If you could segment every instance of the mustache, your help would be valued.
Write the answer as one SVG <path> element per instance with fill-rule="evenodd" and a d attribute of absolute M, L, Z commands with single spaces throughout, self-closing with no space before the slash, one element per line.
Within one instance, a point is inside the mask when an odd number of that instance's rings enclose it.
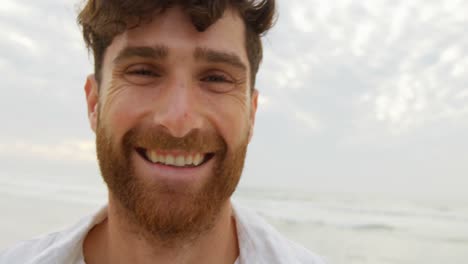
<path fill-rule="evenodd" d="M 199 129 L 192 129 L 189 133 L 182 137 L 175 137 L 168 132 L 164 127 L 157 126 L 159 127 L 138 126 L 130 130 L 124 135 L 123 142 L 129 148 L 133 148 L 135 147 L 145 149 L 170 150 L 178 150 L 188 152 L 197 152 L 208 153 L 225 152 L 227 148 L 227 144 L 223 138 L 217 133 L 213 131 L 202 131 Z"/>

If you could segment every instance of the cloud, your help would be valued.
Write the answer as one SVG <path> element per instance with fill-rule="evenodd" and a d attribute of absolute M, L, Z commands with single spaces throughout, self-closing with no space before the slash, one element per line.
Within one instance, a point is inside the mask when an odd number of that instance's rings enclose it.
<path fill-rule="evenodd" d="M 384 124 L 389 132 L 406 133 L 438 121 L 466 117 L 468 101 L 462 95 L 468 81 L 468 36 L 462 32 L 468 21 L 467 17 L 460 14 L 467 8 L 463 1 L 429 2 L 420 0 L 391 2 L 382 0 L 370 1 L 350 1 L 340 0 L 332 2 L 314 0 L 312 1 L 292 1 L 281 14 L 278 25 L 285 27 L 273 32 L 277 40 L 284 37 L 293 41 L 280 43 L 267 54 L 268 70 L 263 71 L 276 79 L 274 84 L 283 90 L 272 95 L 273 99 L 280 97 L 290 105 L 296 105 L 322 119 L 333 120 L 343 119 L 341 126 L 347 125 L 345 120 L 361 119 L 363 123 L 354 121 L 353 125 L 366 127 L 373 123 L 377 126 Z M 322 108 L 314 108 L 314 104 L 320 104 Z M 339 124 L 330 128 L 336 129 Z M 335 105 L 333 101 L 341 103 Z"/>
<path fill-rule="evenodd" d="M 343 182 L 343 186 L 367 186 L 369 182 L 383 183 L 399 177 L 402 183 L 410 178 L 417 183 L 428 177 L 436 178 L 435 171 L 450 171 L 451 182 L 460 187 L 468 169 L 467 164 L 458 157 L 467 157 L 466 139 L 468 110 L 468 38 L 466 32 L 468 3 L 462 0 L 433 1 L 343 0 L 292 0 L 278 2 L 280 16 L 277 24 L 264 39 L 264 61 L 260 69 L 257 86 L 260 92 L 258 118 L 251 159 L 260 183 L 275 179 L 278 184 L 296 182 L 303 187 L 328 183 L 333 188 L 337 182 Z M 70 159 L 82 162 L 95 161 L 95 154 L 90 142 L 93 136 L 89 131 L 82 85 L 87 74 L 93 70 L 75 19 L 76 13 L 74 3 L 57 0 L 25 1 L 4 0 L 0 8 L 0 30 L 4 36 L 0 41 L 0 69 L 2 76 L 0 115 L 2 122 L 0 155 L 22 163 L 22 156 L 34 159 L 59 161 Z M 444 142 L 432 148 L 435 154 L 440 146 L 446 148 L 447 158 L 443 160 L 427 154 L 427 142 Z M 294 159 L 277 162 L 282 169 L 270 164 L 277 158 L 275 153 L 298 153 Z M 404 168 L 396 166 L 392 174 L 378 170 L 386 166 L 385 160 L 392 160 L 391 164 L 405 164 Z M 353 183 L 352 178 L 349 173 L 362 175 L 361 179 Z M 50 174 L 50 165 L 43 165 L 44 176 Z M 406 162 L 411 156 L 420 158 L 419 163 Z M 12 162 L 8 162 L 12 171 L 21 170 Z M 295 176 L 285 180 L 281 177 L 286 174 Z M 65 164 L 63 171 L 67 171 L 69 164 Z"/>
<path fill-rule="evenodd" d="M 33 13 L 33 9 L 28 6 L 29 5 L 21 4 L 20 2 L 11 0 L 3 0 L 1 5 L 0 6 L 0 12 L 2 15 L 15 16 L 22 16 L 22 17 L 30 15 Z"/>
<path fill-rule="evenodd" d="M 68 140 L 55 144 L 42 144 L 18 140 L 16 142 L 10 143 L 0 143 L 0 155 L 9 157 L 24 158 L 29 158 L 45 160 L 62 161 L 96 162 L 95 144 L 91 141 L 73 140 Z"/>
<path fill-rule="evenodd" d="M 13 45 L 18 45 L 22 46 L 23 50 L 29 51 L 32 54 L 37 54 L 39 50 L 38 51 L 38 47 L 33 40 L 26 36 L 16 32 L 5 32 L 7 36 L 7 40 L 8 39 L 14 43 Z"/>
<path fill-rule="evenodd" d="M 301 123 L 301 125 L 309 129 L 309 130 L 316 131 L 320 129 L 320 122 L 310 113 L 302 111 L 296 111 L 295 114 L 295 119 Z"/>

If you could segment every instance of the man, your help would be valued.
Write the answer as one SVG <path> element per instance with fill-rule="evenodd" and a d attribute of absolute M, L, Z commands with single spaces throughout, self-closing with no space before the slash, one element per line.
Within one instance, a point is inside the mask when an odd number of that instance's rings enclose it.
<path fill-rule="evenodd" d="M 85 88 L 90 124 L 96 135 L 97 154 L 102 175 L 108 187 L 109 195 L 108 205 L 95 215 L 64 231 L 22 243 L 0 255 L 0 263 L 77 263 L 81 264 L 132 263 L 238 263 L 322 263 L 320 259 L 301 247 L 285 239 L 254 214 L 231 203 L 230 198 L 238 183 L 243 167 L 247 146 L 252 136 L 257 106 L 258 91 L 254 88 L 255 78 L 262 55 L 260 36 L 271 27 L 275 8 L 274 0 L 265 0 L 261 2 L 216 0 L 211 1 L 89 0 L 77 19 L 82 27 L 85 40 L 95 58 L 95 73 L 87 78 Z"/>

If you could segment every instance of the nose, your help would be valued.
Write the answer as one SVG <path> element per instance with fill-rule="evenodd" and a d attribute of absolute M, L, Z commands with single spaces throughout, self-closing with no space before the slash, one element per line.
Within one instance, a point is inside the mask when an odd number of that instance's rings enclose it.
<path fill-rule="evenodd" d="M 183 137 L 190 133 L 193 130 L 202 128 L 202 118 L 197 107 L 199 103 L 194 91 L 188 81 L 184 81 L 179 78 L 171 81 L 163 88 L 164 90 L 160 99 L 157 103 L 159 105 L 154 113 L 154 123 L 163 127 L 174 137 Z"/>

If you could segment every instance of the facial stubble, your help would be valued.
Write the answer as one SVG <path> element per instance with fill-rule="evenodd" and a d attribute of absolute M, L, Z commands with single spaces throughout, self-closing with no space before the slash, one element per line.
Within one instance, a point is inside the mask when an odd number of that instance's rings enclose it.
<path fill-rule="evenodd" d="M 217 133 L 207 133 L 196 130 L 182 138 L 175 138 L 160 129 L 142 126 L 133 128 L 125 134 L 120 142 L 116 142 L 111 133 L 98 122 L 96 137 L 97 154 L 101 172 L 110 192 L 122 209 L 121 216 L 137 227 L 139 234 L 148 240 L 154 240 L 170 247 L 181 243 L 193 241 L 204 233 L 212 229 L 222 208 L 236 189 L 243 169 L 249 136 L 245 135 L 245 140 L 236 148 L 229 151 L 226 141 Z M 175 189 L 157 182 L 147 182 L 136 174 L 130 155 L 135 152 L 135 146 L 142 145 L 154 148 L 192 150 L 207 150 L 216 149 L 214 158 L 215 165 L 211 174 L 199 189 L 193 190 L 185 190 Z"/>

